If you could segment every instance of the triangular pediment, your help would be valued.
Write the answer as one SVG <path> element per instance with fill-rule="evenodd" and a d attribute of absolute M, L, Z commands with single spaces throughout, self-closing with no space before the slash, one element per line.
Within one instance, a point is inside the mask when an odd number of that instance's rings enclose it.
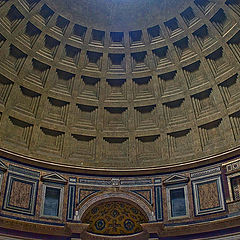
<path fill-rule="evenodd" d="M 7 166 L 0 160 L 0 170 L 2 171 L 6 171 L 7 170 Z"/>
<path fill-rule="evenodd" d="M 177 174 L 175 174 L 168 177 L 168 178 L 163 181 L 164 185 L 168 185 L 187 182 L 189 181 L 189 178 L 185 176 Z"/>
<path fill-rule="evenodd" d="M 48 174 L 41 177 L 42 182 L 43 181 L 52 182 L 58 183 L 65 184 L 67 183 L 67 180 L 62 176 L 57 173 L 50 173 L 52 174 Z"/>

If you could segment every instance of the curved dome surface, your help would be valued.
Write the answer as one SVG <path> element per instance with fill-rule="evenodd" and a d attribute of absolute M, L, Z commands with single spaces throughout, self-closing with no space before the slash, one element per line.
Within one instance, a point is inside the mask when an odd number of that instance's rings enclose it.
<path fill-rule="evenodd" d="M 74 22 L 78 22 L 85 26 L 96 28 L 100 30 L 123 31 L 140 30 L 145 27 L 146 28 L 159 24 L 161 22 L 171 19 L 190 6 L 193 1 L 191 0 L 182 1 L 172 0 L 138 0 L 140 1 L 132 0 L 79 0 L 69 0 L 67 1 L 48 1 L 47 4 L 55 11 L 69 19 L 70 19 Z"/>
<path fill-rule="evenodd" d="M 0 111 L 1 115 L 0 136 L 0 145 L 3 151 L 18 154 L 31 160 L 85 169 L 122 170 L 137 170 L 181 165 L 197 162 L 232 151 L 239 147 L 240 127 L 240 89 L 239 68 L 240 56 L 239 1 L 231 0 L 187 0 L 182 1 L 168 0 L 157 1 L 153 0 L 126 1 L 120 0 L 70 0 L 66 1 L 48 0 L 0 0 Z"/>

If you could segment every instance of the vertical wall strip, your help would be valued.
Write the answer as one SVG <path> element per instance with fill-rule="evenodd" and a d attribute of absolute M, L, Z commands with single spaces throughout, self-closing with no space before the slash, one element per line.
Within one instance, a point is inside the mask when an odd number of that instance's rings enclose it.
<path fill-rule="evenodd" d="M 68 206 L 67 217 L 67 221 L 69 221 L 73 220 L 74 215 L 74 211 L 75 197 L 76 187 L 75 185 L 71 185 L 69 186 L 68 197 Z"/>
<path fill-rule="evenodd" d="M 162 201 L 161 190 L 161 186 L 156 186 L 154 187 L 155 197 L 155 208 L 156 220 L 158 221 L 162 220 Z"/>

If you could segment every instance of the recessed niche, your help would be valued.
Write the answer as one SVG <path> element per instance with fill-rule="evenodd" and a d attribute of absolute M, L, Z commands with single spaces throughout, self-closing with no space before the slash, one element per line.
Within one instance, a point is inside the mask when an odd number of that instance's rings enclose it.
<path fill-rule="evenodd" d="M 166 95 L 164 96 L 171 95 L 172 95 L 180 93 L 182 91 L 181 88 L 180 84 L 177 78 L 177 71 L 173 71 L 158 75 L 160 90 L 161 95 Z"/>
<path fill-rule="evenodd" d="M 99 96 L 99 83 L 100 79 L 98 78 L 91 77 L 87 76 L 82 76 L 81 79 L 78 96 L 79 97 L 86 99 L 98 100 Z"/>
<path fill-rule="evenodd" d="M 206 90 L 201 92 L 193 95 L 191 96 L 195 114 L 196 118 L 206 117 L 218 111 L 216 106 L 215 101 L 213 97 L 212 89 L 208 89 Z"/>
<path fill-rule="evenodd" d="M 51 30 L 56 33 L 62 35 L 64 34 L 70 22 L 70 21 L 61 16 L 58 16 L 55 23 L 55 26 L 51 27 Z"/>
<path fill-rule="evenodd" d="M 183 66 L 183 71 L 186 78 L 188 87 L 189 89 L 200 86 L 208 82 L 208 80 L 203 69 L 201 65 L 201 61 L 200 60 L 198 61 L 193 63 L 184 67 Z"/>
<path fill-rule="evenodd" d="M 150 106 L 145 106 L 137 107 L 133 108 L 135 109 L 135 119 L 136 129 L 147 129 L 156 128 L 158 125 L 156 113 L 156 105 L 148 105 Z"/>
<path fill-rule="evenodd" d="M 223 48 L 221 47 L 215 51 L 207 56 L 206 57 L 206 58 L 214 76 L 214 77 L 218 77 L 225 73 L 226 72 L 231 69 L 231 65 L 230 67 L 228 60 L 227 62 L 227 57 L 224 56 Z"/>
<path fill-rule="evenodd" d="M 104 54 L 97 52 L 87 51 L 85 61 L 85 68 L 86 70 L 95 71 L 100 71 L 101 69 L 102 59 L 102 55 Z"/>
<path fill-rule="evenodd" d="M 169 66 L 173 64 L 171 59 L 169 51 L 168 46 L 166 46 L 156 49 L 152 50 L 156 66 L 159 69 L 164 68 Z"/>
<path fill-rule="evenodd" d="M 189 7 L 180 14 L 183 19 L 188 27 L 190 27 L 198 21 L 199 19 L 195 14 L 192 8 L 190 7 Z"/>
<path fill-rule="evenodd" d="M 215 27 L 221 35 L 225 35 L 229 30 L 232 26 L 232 22 L 228 17 L 222 8 L 221 7 L 218 11 L 210 20 Z"/>
<path fill-rule="evenodd" d="M 203 25 L 203 26 L 196 30 L 193 34 L 193 35 L 195 38 L 198 44 L 202 51 L 203 50 L 204 50 L 216 43 L 216 41 L 213 36 L 210 35 L 208 29 L 209 28 L 205 25 Z"/>
<path fill-rule="evenodd" d="M 145 42 L 143 42 L 143 37 L 142 32 L 141 30 L 138 30 L 134 31 L 130 31 L 129 33 L 130 41 L 130 45 L 133 46 L 141 45 Z"/>
<path fill-rule="evenodd" d="M 132 68 L 133 72 L 144 71 L 149 70 L 147 55 L 147 52 L 145 51 L 141 52 L 139 52 L 133 53 L 131 54 L 132 60 Z"/>
<path fill-rule="evenodd" d="M 133 88 L 134 100 L 142 100 L 150 98 L 154 98 L 155 94 L 154 95 L 154 90 L 152 81 L 152 77 L 148 76 L 149 77 L 135 78 L 133 80 Z"/>
<path fill-rule="evenodd" d="M 0 103 L 4 105 L 6 104 L 11 92 L 13 84 L 13 82 L 8 79 L 8 78 L 1 74 L 0 75 Z"/>
<path fill-rule="evenodd" d="M 225 3 L 228 7 L 232 9 L 239 17 L 240 15 L 240 0 L 227 0 Z"/>
<path fill-rule="evenodd" d="M 150 42 L 154 43 L 159 41 L 163 40 L 163 38 L 161 30 L 159 26 L 160 25 L 155 25 L 157 26 L 154 26 L 150 28 L 147 29 L 148 34 L 149 36 Z"/>
<path fill-rule="evenodd" d="M 137 137 L 136 140 L 136 148 L 138 164 L 139 163 L 146 165 L 150 163 L 155 159 L 159 159 L 159 161 L 162 157 L 162 155 L 160 145 L 160 135 L 154 135 L 150 136 L 145 136 Z"/>
<path fill-rule="evenodd" d="M 62 155 L 63 146 L 64 142 L 64 132 L 62 132 L 45 128 L 41 127 L 40 130 L 39 138 L 38 143 L 38 149 L 39 153 L 44 154 L 55 156 L 55 155 L 60 156 Z"/>
<path fill-rule="evenodd" d="M 16 5 L 12 5 L 6 15 L 7 16 L 1 17 L 0 22 L 0 23 L 4 28 L 10 32 L 13 32 L 20 23 L 24 18 L 24 17 L 15 6 Z"/>
<path fill-rule="evenodd" d="M 67 120 L 69 107 L 69 102 L 67 102 L 60 100 L 54 98 L 48 97 L 47 102 L 45 106 L 44 115 L 44 121 L 51 122 L 53 123 L 66 125 L 67 124 Z"/>
<path fill-rule="evenodd" d="M 229 116 L 233 131 L 235 139 L 236 140 L 238 140 L 240 136 L 240 111 L 238 111 L 234 113 Z"/>
<path fill-rule="evenodd" d="M 46 25 L 52 16 L 53 16 L 54 12 L 53 10 L 49 8 L 45 3 L 41 8 L 39 12 L 39 13 L 34 17 L 39 21 L 44 25 Z"/>
<path fill-rule="evenodd" d="M 26 10 L 30 12 L 40 1 L 41 0 L 19 0 L 19 1 Z"/>
<path fill-rule="evenodd" d="M 189 45 L 189 41 L 188 37 L 186 37 L 174 43 L 175 48 L 180 61 L 188 60 L 188 59 L 193 57 L 197 55 L 196 54 L 191 48 Z"/>
<path fill-rule="evenodd" d="M 11 73 L 17 75 L 20 71 L 21 70 L 24 63 L 27 57 L 27 55 L 19 49 L 13 45 L 11 44 L 9 47 L 8 55 L 7 55 L 6 59 L 3 59 L 0 64 L 1 64 L 1 66 Z"/>
<path fill-rule="evenodd" d="M 67 66 L 76 67 L 78 66 L 79 59 L 81 51 L 81 49 L 77 48 L 67 44 L 64 49 L 61 59 L 61 63 Z"/>
<path fill-rule="evenodd" d="M 45 57 L 51 59 L 49 60 L 53 60 L 55 56 L 57 51 L 60 44 L 60 42 L 54 38 L 49 36 L 50 35 L 46 35 L 44 39 L 44 43 L 43 47 L 39 50 L 38 51 L 37 53 Z"/>
<path fill-rule="evenodd" d="M 86 129 L 90 128 L 94 128 L 96 127 L 97 113 L 97 107 L 95 106 L 91 106 L 80 104 L 76 104 L 75 112 L 74 127 L 86 128 Z"/>
<path fill-rule="evenodd" d="M 192 155 L 193 153 L 193 141 L 191 131 L 191 129 L 187 129 L 185 130 L 178 131 L 176 132 L 168 133 L 167 136 L 168 142 L 169 156 L 172 157 L 172 156 L 177 157 L 183 157 L 187 155 Z"/>
<path fill-rule="evenodd" d="M 71 160 L 76 160 L 79 165 L 79 160 L 81 160 L 81 163 L 85 163 L 86 159 L 88 161 L 92 161 L 95 159 L 96 143 L 96 137 L 90 136 L 81 135 L 77 134 L 72 134 L 71 137 L 72 137 L 71 142 L 71 152 L 69 157 L 71 162 Z"/>
<path fill-rule="evenodd" d="M 126 79 L 107 79 L 106 82 L 107 82 L 106 87 L 106 100 L 113 100 L 111 101 L 118 100 L 126 100 L 127 98 L 127 94 Z"/>
<path fill-rule="evenodd" d="M 183 123 L 187 121 L 187 112 L 186 112 L 184 104 L 185 100 L 183 99 L 179 99 L 174 101 L 163 103 L 164 114 L 166 125 L 172 125 L 179 124 Z"/>
<path fill-rule="evenodd" d="M 125 137 L 124 138 L 108 137 L 104 137 L 103 140 L 103 148 L 102 150 L 103 164 L 107 166 L 110 165 L 111 165 L 115 162 L 117 162 L 119 166 L 126 166 L 126 162 L 128 161 L 129 153 L 129 139 Z M 108 160 L 112 159 L 111 160 L 111 161 Z"/>
<path fill-rule="evenodd" d="M 103 31 L 93 29 L 91 34 L 90 43 L 92 44 L 99 45 L 103 46 L 104 44 L 105 32 Z"/>
<path fill-rule="evenodd" d="M 124 45 L 124 33 L 122 32 L 110 32 L 110 46 L 113 47 L 123 47 Z"/>
<path fill-rule="evenodd" d="M 125 54 L 109 54 L 108 57 L 108 71 L 110 72 L 114 72 L 116 73 L 121 72 L 125 72 L 126 70 Z"/>
<path fill-rule="evenodd" d="M 1 33 L 0 36 L 0 49 L 4 43 L 6 40 L 6 39 Z"/>
<path fill-rule="evenodd" d="M 26 25 L 24 33 L 17 37 L 16 39 L 23 44 L 29 48 L 32 48 L 40 35 L 42 31 L 39 29 L 34 25 L 30 22 L 29 21 Z"/>
<path fill-rule="evenodd" d="M 238 31 L 227 43 L 229 46 L 231 50 L 239 62 L 240 62 L 240 31 Z"/>
<path fill-rule="evenodd" d="M 218 85 L 223 98 L 224 102 L 227 108 L 228 107 L 239 103 L 240 87 L 239 76 L 240 75 L 236 74 L 224 81 Z"/>
<path fill-rule="evenodd" d="M 37 117 L 36 116 L 38 109 L 41 96 L 42 95 L 38 93 L 24 87 L 20 86 L 19 90 L 18 88 L 17 96 L 16 100 L 14 104 L 14 110 L 33 117 Z"/>
<path fill-rule="evenodd" d="M 195 0 L 194 2 L 203 13 L 206 14 L 215 6 L 215 3 L 211 0 Z"/>
<path fill-rule="evenodd" d="M 39 61 L 35 59 L 32 59 L 32 64 L 28 73 L 24 78 L 24 80 L 30 83 L 40 87 L 44 87 L 47 80 L 48 75 L 50 68 L 50 66 Z"/>
<path fill-rule="evenodd" d="M 113 130 L 117 131 L 119 130 L 126 129 L 127 127 L 128 117 L 127 112 L 127 108 L 123 107 L 105 107 L 104 110 L 104 128 Z"/>
<path fill-rule="evenodd" d="M 57 69 L 56 71 L 56 75 L 54 83 L 52 88 L 51 91 L 58 93 L 64 94 L 67 95 L 71 95 L 72 93 L 74 81 L 75 75 L 71 73 Z"/>
<path fill-rule="evenodd" d="M 84 40 L 87 29 L 86 27 L 76 24 L 75 24 L 73 28 L 72 33 L 70 37 L 70 39 L 78 42 L 83 42 Z"/>
<path fill-rule="evenodd" d="M 33 128 L 33 125 L 27 122 L 17 119 L 13 117 L 9 116 L 7 123 L 7 127 L 5 128 L 5 132 L 6 136 L 5 140 L 11 143 L 13 143 L 18 147 L 29 148 L 31 140 Z"/>
<path fill-rule="evenodd" d="M 170 21 L 164 22 L 164 24 L 168 32 L 170 37 L 172 37 L 182 32 L 183 30 L 180 28 L 178 20 L 175 18 L 171 18 L 173 19 L 168 20 Z"/>
<path fill-rule="evenodd" d="M 202 147 L 203 150 L 208 151 L 212 151 L 214 146 L 216 148 L 222 146 L 222 143 L 224 139 L 222 131 L 222 119 L 219 119 L 212 122 L 199 126 L 199 131 Z"/>

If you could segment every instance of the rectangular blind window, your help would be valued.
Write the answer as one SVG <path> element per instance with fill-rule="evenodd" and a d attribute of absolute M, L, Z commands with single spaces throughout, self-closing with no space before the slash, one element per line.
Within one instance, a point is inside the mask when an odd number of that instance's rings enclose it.
<path fill-rule="evenodd" d="M 232 177 L 231 181 L 233 193 L 234 200 L 240 200 L 240 176 L 238 176 L 233 178 Z"/>
<path fill-rule="evenodd" d="M 171 208 L 171 217 L 175 217 L 184 216 L 186 215 L 186 208 L 185 197 L 184 188 L 179 188 L 181 189 L 174 189 L 170 190 L 170 194 Z"/>
<path fill-rule="evenodd" d="M 58 189 L 49 187 L 46 187 L 45 200 L 44 205 L 44 209 L 43 214 L 49 216 L 58 216 L 59 214 L 59 209 L 60 195 L 60 191 L 62 190 Z"/>

